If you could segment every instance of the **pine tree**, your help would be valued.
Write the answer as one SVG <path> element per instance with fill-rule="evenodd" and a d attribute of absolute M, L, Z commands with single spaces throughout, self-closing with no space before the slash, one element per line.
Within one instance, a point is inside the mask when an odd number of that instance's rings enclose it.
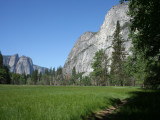
<path fill-rule="evenodd" d="M 1 53 L 1 50 L 0 53 L 0 67 L 4 66 L 3 65 L 3 57 Z"/>
<path fill-rule="evenodd" d="M 57 69 L 56 74 L 56 79 L 59 85 L 62 85 L 63 83 L 63 69 L 60 65 Z"/>
<path fill-rule="evenodd" d="M 38 76 L 39 83 L 42 79 L 42 73 L 40 72 Z"/>
<path fill-rule="evenodd" d="M 72 70 L 72 76 L 75 76 L 76 74 L 76 70 L 75 65 Z"/>
<path fill-rule="evenodd" d="M 123 43 L 124 43 L 121 35 L 120 34 L 120 25 L 119 21 L 117 21 L 116 28 L 114 35 L 114 39 L 112 43 L 113 48 L 112 57 L 111 72 L 112 77 L 113 75 L 113 79 L 115 79 L 117 83 L 120 82 L 120 85 L 123 86 L 123 81 L 122 68 L 122 64 L 124 60 L 125 54 L 124 56 L 125 49 L 123 45 Z"/>
<path fill-rule="evenodd" d="M 9 70 L 7 66 L 3 65 L 3 57 L 0 51 L 0 83 L 3 84 L 9 84 L 11 80 L 10 77 Z"/>
<path fill-rule="evenodd" d="M 35 85 L 37 84 L 38 78 L 38 70 L 36 70 L 32 72 L 32 80 Z"/>
<path fill-rule="evenodd" d="M 55 77 L 56 73 L 55 66 L 52 71 L 53 77 Z"/>
<path fill-rule="evenodd" d="M 92 64 L 91 65 L 93 69 L 93 73 L 92 71 L 91 76 L 94 76 L 96 80 L 97 85 L 107 85 L 107 79 L 108 73 L 107 69 L 109 60 L 107 55 L 106 55 L 104 50 L 102 49 L 96 52 L 94 58 L 92 59 L 94 59 Z"/>
<path fill-rule="evenodd" d="M 71 82 L 70 84 L 75 84 L 76 82 L 76 70 L 75 65 L 72 70 L 72 75 L 70 83 Z"/>

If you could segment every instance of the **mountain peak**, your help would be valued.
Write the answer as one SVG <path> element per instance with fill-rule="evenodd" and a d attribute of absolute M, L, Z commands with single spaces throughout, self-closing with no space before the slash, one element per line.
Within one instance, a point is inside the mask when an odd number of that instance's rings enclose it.
<path fill-rule="evenodd" d="M 18 73 L 21 74 L 25 73 L 27 76 L 27 74 L 31 74 L 33 71 L 37 69 L 39 72 L 39 73 L 41 72 L 43 74 L 47 68 L 38 66 L 33 64 L 32 59 L 29 57 L 22 55 L 20 58 L 18 54 L 16 54 L 9 56 L 10 55 L 5 56 L 4 54 L 3 59 L 3 61 L 4 65 L 8 66 L 10 70 L 10 72 Z"/>

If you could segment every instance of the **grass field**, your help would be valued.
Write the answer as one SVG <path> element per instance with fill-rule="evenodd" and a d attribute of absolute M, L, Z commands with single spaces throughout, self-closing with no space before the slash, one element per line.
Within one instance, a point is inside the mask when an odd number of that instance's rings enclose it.
<path fill-rule="evenodd" d="M 58 87 L 52 86 L 24 86 L 0 85 L 0 120 L 76 120 L 83 119 L 88 115 L 94 112 L 107 107 L 111 106 L 112 103 L 113 105 L 113 100 L 129 98 L 131 94 L 128 94 L 132 92 L 141 91 L 137 88 L 131 87 L 87 87 L 57 86 Z"/>

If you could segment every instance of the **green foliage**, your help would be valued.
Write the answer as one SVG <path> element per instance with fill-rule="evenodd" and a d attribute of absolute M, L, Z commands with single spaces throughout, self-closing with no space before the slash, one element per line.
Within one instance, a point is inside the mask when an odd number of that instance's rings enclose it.
<path fill-rule="evenodd" d="M 0 67 L 3 66 L 3 57 L 1 53 L 1 50 L 0 52 Z"/>
<path fill-rule="evenodd" d="M 76 68 L 74 66 L 72 70 L 72 75 L 69 79 L 69 85 L 83 85 L 82 78 L 82 76 L 84 73 L 85 72 L 79 73 L 76 72 Z"/>
<path fill-rule="evenodd" d="M 107 85 L 107 79 L 108 73 L 107 69 L 109 61 L 108 56 L 106 55 L 104 50 L 102 49 L 96 52 L 94 57 L 93 59 L 93 63 L 91 63 L 92 69 L 93 67 L 93 72 L 91 72 L 91 76 L 94 76 L 96 80 L 96 84 L 99 85 Z"/>
<path fill-rule="evenodd" d="M 52 71 L 52 74 L 55 78 L 56 74 L 55 66 Z"/>
<path fill-rule="evenodd" d="M 131 23 L 131 28 L 133 32 L 138 31 L 134 34 L 133 38 L 134 36 L 133 42 L 136 52 L 143 53 L 145 58 L 156 57 L 159 53 L 160 43 L 159 38 L 160 40 L 160 32 L 159 34 L 160 27 L 159 22 L 160 16 L 158 16 L 156 15 L 160 13 L 160 7 L 159 9 L 160 1 L 158 0 L 131 0 L 129 6 L 129 13 L 133 19 L 131 20 L 132 24 Z"/>
<path fill-rule="evenodd" d="M 60 66 L 57 68 L 56 75 L 62 75 L 63 73 L 63 68 Z"/>
<path fill-rule="evenodd" d="M 70 85 L 75 85 L 78 78 L 77 79 L 76 68 L 74 66 L 72 70 L 72 75 L 70 79 Z"/>
<path fill-rule="evenodd" d="M 45 73 L 45 75 L 44 73 L 42 77 L 43 85 L 50 85 L 50 79 L 49 78 L 50 76 Z"/>
<path fill-rule="evenodd" d="M 14 84 L 19 85 L 21 80 L 21 75 L 16 73 L 12 73 L 11 76 L 11 78 L 12 82 L 10 83 Z"/>
<path fill-rule="evenodd" d="M 160 69 L 159 65 L 160 57 L 160 26 L 159 22 L 160 18 L 159 13 L 160 15 L 160 1 L 158 0 L 130 0 L 129 7 L 129 13 L 132 18 L 131 21 L 131 29 L 133 34 L 132 35 L 132 41 L 135 51 L 137 55 L 142 57 L 146 62 L 145 71 L 146 74 L 145 79 L 145 85 L 149 85 L 153 88 L 159 87 L 157 86 L 160 85 L 160 74 L 159 69 Z"/>
<path fill-rule="evenodd" d="M 63 69 L 60 65 L 57 69 L 56 73 L 57 85 L 62 85 L 64 83 L 63 74 Z"/>
<path fill-rule="evenodd" d="M 90 77 L 86 76 L 83 78 L 82 77 L 81 83 L 82 85 L 87 86 L 91 86 L 91 81 Z"/>
<path fill-rule="evenodd" d="M 6 66 L 2 66 L 1 68 L 0 66 L 0 84 L 9 84 L 10 82 L 10 77 L 8 68 Z"/>
<path fill-rule="evenodd" d="M 144 82 L 145 74 L 146 76 L 145 71 L 146 61 L 144 61 L 144 59 L 140 56 L 139 56 L 132 54 L 132 56 L 129 56 L 127 60 L 123 63 L 123 73 L 128 79 L 127 78 L 125 82 L 128 84 L 133 85 L 135 85 L 133 86 L 138 85 L 143 86 Z"/>
<path fill-rule="evenodd" d="M 123 80 L 122 65 L 125 58 L 125 54 L 124 41 L 122 38 L 122 36 L 120 34 L 120 28 L 121 30 L 120 26 L 119 21 L 117 21 L 115 33 L 114 31 L 114 39 L 112 43 L 113 48 L 112 57 L 111 72 L 110 71 L 113 80 L 112 81 L 113 85 L 117 84 L 116 85 L 118 84 L 116 83 L 120 83 L 121 86 L 123 86 Z"/>
<path fill-rule="evenodd" d="M 72 76 L 75 76 L 76 74 L 76 69 L 77 68 L 73 67 L 72 72 Z"/>
<path fill-rule="evenodd" d="M 100 110 L 101 109 L 111 106 L 112 102 L 111 100 L 116 99 L 124 99 L 130 97 L 129 93 L 134 91 L 138 91 L 138 89 L 134 88 L 122 87 L 124 88 L 118 87 L 81 87 L 83 86 L 79 87 L 55 86 L 57 87 L 49 86 L 16 86 L 8 85 L 10 86 L 0 85 L 0 120 L 10 120 L 8 119 L 17 120 L 71 120 L 80 120 L 92 113 Z"/>
<path fill-rule="evenodd" d="M 38 82 L 42 80 L 42 73 L 40 72 L 38 76 Z"/>
<path fill-rule="evenodd" d="M 32 72 L 31 78 L 34 84 L 36 85 L 38 80 L 38 70 L 36 70 Z"/>
<path fill-rule="evenodd" d="M 146 87 L 154 89 L 158 88 L 158 87 L 160 84 L 160 77 L 159 79 L 160 75 L 160 62 L 158 62 L 154 60 L 150 60 L 148 61 L 147 62 L 147 66 L 145 70 L 146 74 L 145 81 L 144 82 L 146 86 Z"/>
<path fill-rule="evenodd" d="M 3 65 L 3 57 L 0 51 L 0 84 L 10 84 L 10 79 L 11 81 L 10 77 L 9 70 L 7 66 Z"/>

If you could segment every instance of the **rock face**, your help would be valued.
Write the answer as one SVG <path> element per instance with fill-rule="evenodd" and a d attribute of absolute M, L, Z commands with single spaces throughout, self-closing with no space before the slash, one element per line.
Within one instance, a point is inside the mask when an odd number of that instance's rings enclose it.
<path fill-rule="evenodd" d="M 131 45 L 131 41 L 129 40 L 128 39 L 129 29 L 128 25 L 131 17 L 127 16 L 128 7 L 128 3 L 124 3 L 112 7 L 108 12 L 106 16 L 103 24 L 98 32 L 87 32 L 82 35 L 77 41 L 71 51 L 64 66 L 63 71 L 64 74 L 71 74 L 73 67 L 75 66 L 77 72 L 85 72 L 86 76 L 87 75 L 94 70 L 91 67 L 91 63 L 93 62 L 93 58 L 96 52 L 100 49 L 104 49 L 109 57 L 111 57 L 113 49 L 112 48 L 113 35 L 115 30 L 117 21 L 119 20 L 121 27 L 121 35 L 122 35 L 124 40 L 126 40 L 125 44 L 125 48 L 128 53 Z"/>
<path fill-rule="evenodd" d="M 37 70 L 43 74 L 47 68 L 42 67 L 35 65 L 33 65 L 32 59 L 28 57 L 24 56 L 22 56 L 19 58 L 18 54 L 16 54 L 12 56 L 3 56 L 3 61 L 4 65 L 8 66 L 10 70 L 10 72 L 18 73 L 21 74 L 25 73 L 27 76 L 27 74 L 31 74 L 34 70 Z"/>
<path fill-rule="evenodd" d="M 11 55 L 9 63 L 11 73 L 12 72 L 16 72 L 16 66 L 19 59 L 19 58 L 18 54 L 16 54 L 12 56 Z"/>
<path fill-rule="evenodd" d="M 45 71 L 47 68 L 36 65 L 33 65 L 33 70 L 38 70 L 38 73 L 42 72 L 40 73 L 44 74 L 45 72 Z"/>
<path fill-rule="evenodd" d="M 23 74 L 23 73 L 30 74 L 33 72 L 33 63 L 31 59 L 31 58 L 24 56 L 20 57 L 20 58 L 17 63 L 16 66 L 16 73 Z"/>

